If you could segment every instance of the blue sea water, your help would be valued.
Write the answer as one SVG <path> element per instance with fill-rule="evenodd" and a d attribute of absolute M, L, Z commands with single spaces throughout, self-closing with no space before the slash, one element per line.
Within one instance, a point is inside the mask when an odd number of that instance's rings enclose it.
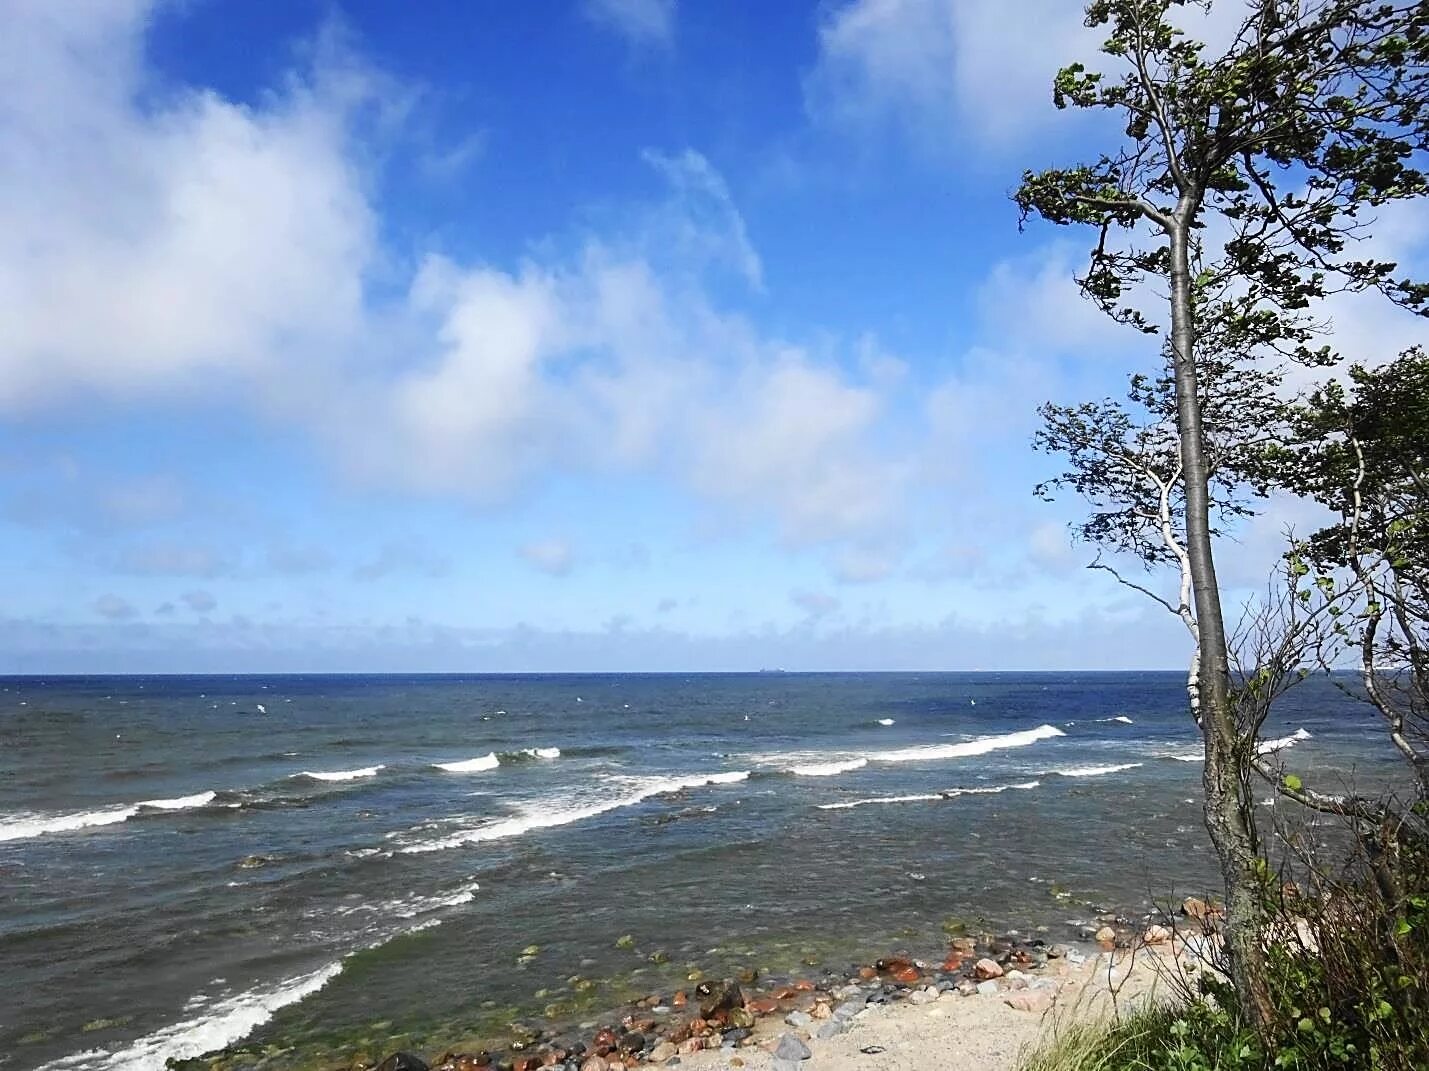
<path fill-rule="evenodd" d="M 706 969 L 835 960 L 897 947 L 935 952 L 946 916 L 1063 938 L 1098 905 L 1135 908 L 1155 897 L 1213 890 L 1216 876 L 1199 814 L 1198 740 L 1185 715 L 1184 674 L 762 674 L 737 675 L 0 678 L 0 1063 L 7 1068 L 142 1069 L 246 1040 L 265 1067 L 310 1066 L 348 1055 L 358 1042 L 436 1044 L 533 1008 L 566 1015 Z M 1283 738 L 1282 759 L 1323 783 L 1391 776 L 1395 762 L 1371 714 L 1327 680 L 1310 680 L 1287 697 L 1266 735 Z"/>

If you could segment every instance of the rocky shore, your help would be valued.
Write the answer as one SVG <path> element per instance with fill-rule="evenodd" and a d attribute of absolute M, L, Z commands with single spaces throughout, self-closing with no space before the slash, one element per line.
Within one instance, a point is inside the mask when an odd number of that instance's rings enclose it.
<path fill-rule="evenodd" d="M 358 1053 L 328 1071 L 619 1071 L 642 1066 L 798 1071 L 855 1064 L 872 1068 L 1012 1068 L 1018 1048 L 1039 1036 L 1057 1009 L 1077 1008 L 1076 1016 L 1106 1013 L 1100 1004 L 1135 998 L 1200 957 L 1202 934 L 1215 927 L 1216 908 L 1189 898 L 1176 919 L 1160 914 L 1132 919 L 1106 911 L 1074 929 L 1077 940 L 1051 944 L 1045 936 L 949 934 L 947 945 L 935 958 L 920 958 L 901 952 L 838 970 L 827 968 L 798 976 L 743 970 L 734 977 L 693 981 L 687 988 L 652 993 L 604 1017 L 564 1029 L 526 1021 L 510 1022 L 502 1040 L 436 1052 Z M 239 1050 L 174 1064 L 184 1071 L 246 1066 Z M 979 1051 L 969 1032 L 990 1031 L 977 1062 L 946 1062 Z M 915 1035 L 943 1056 L 901 1053 Z M 817 1058 L 822 1049 L 843 1054 L 833 1064 Z M 915 1024 L 900 1020 L 921 1013 Z"/>

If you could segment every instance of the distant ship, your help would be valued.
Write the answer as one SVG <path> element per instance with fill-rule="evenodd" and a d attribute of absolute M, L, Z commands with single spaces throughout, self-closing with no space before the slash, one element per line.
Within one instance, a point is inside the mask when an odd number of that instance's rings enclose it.
<path fill-rule="evenodd" d="M 783 674 L 789 672 L 783 668 L 762 668 L 757 671 L 761 674 Z"/>

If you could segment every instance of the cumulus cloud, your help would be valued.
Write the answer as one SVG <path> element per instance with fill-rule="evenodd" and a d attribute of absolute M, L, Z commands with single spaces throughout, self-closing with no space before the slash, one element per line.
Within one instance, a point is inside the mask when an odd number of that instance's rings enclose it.
<path fill-rule="evenodd" d="M 675 26 L 675 0 L 584 0 L 583 10 L 590 19 L 615 30 L 635 46 L 669 46 L 673 41 Z"/>
<path fill-rule="evenodd" d="M 573 548 L 566 540 L 553 538 L 531 542 L 520 547 L 517 554 L 538 571 L 553 576 L 563 576 L 568 574 L 573 566 L 574 558 Z"/>
<path fill-rule="evenodd" d="M 203 590 L 195 590 L 184 593 L 180 598 L 189 609 L 198 613 L 209 613 L 217 607 L 217 599 L 210 593 Z"/>
<path fill-rule="evenodd" d="M 29 410 L 82 394 L 120 400 L 142 395 L 248 406 L 258 419 L 311 436 L 348 478 L 371 485 L 493 503 L 552 474 L 648 473 L 698 492 L 724 513 L 774 524 L 788 542 L 853 538 L 883 525 L 902 494 L 903 475 L 869 435 L 885 412 L 895 361 L 882 355 L 861 380 L 795 344 L 767 337 L 711 300 L 706 274 L 728 272 L 757 292 L 763 285 L 763 266 L 726 181 L 710 159 L 692 149 L 645 154 L 667 191 L 561 255 L 551 245 L 512 267 L 423 255 L 393 302 L 375 303 L 363 286 L 375 264 L 402 261 L 378 243 L 378 213 L 368 199 L 362 117 L 394 92 L 390 83 L 332 45 L 255 105 L 241 106 L 203 88 L 144 97 L 143 34 L 148 4 L 110 0 L 89 13 L 39 3 L 23 6 L 0 63 L 0 138 L 16 149 L 0 160 L 0 314 L 8 328 L 0 360 L 0 409 Z M 129 551 L 124 569 L 212 577 L 226 568 L 209 554 Z M 134 514 L 165 508 L 154 489 L 116 507 Z M 358 570 L 363 579 L 391 570 L 385 557 Z M 277 552 L 275 570 L 304 564 Z"/>
<path fill-rule="evenodd" d="M 13 407 L 78 387 L 126 395 L 169 391 L 206 374 L 254 373 L 301 346 L 348 335 L 360 316 L 362 271 L 372 254 L 372 216 L 345 148 L 354 82 L 295 81 L 263 108 L 248 109 L 201 89 L 141 100 L 143 33 L 150 5 L 133 0 L 113 0 L 79 7 L 29 2 L 12 11 L 0 56 L 0 139 L 8 148 L 0 159 L 0 317 L 6 322 L 7 344 L 0 353 L 0 407 Z"/>
<path fill-rule="evenodd" d="M 102 617 L 112 621 L 123 621 L 135 617 L 137 612 L 134 606 L 127 600 L 113 593 L 106 593 L 94 601 L 93 610 Z"/>
<path fill-rule="evenodd" d="M 890 124 L 919 146 L 944 150 L 957 139 L 995 148 L 1018 144 L 1047 129 L 1056 116 L 1051 86 L 1058 69 L 1076 60 L 1100 70 L 1098 48 L 1105 33 L 1084 26 L 1084 4 L 1067 0 L 1023 0 L 1011 8 L 1002 0 L 842 0 L 825 8 L 817 29 L 818 56 L 804 83 L 806 106 L 816 120 L 866 133 Z M 1208 17 L 1197 11 L 1177 13 L 1181 25 L 1212 45 L 1223 44 L 1241 11 L 1235 4 L 1217 5 Z"/>

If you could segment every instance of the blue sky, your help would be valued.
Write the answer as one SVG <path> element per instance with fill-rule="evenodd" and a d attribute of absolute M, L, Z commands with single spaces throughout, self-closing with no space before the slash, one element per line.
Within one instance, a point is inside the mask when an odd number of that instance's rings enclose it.
<path fill-rule="evenodd" d="M 1084 568 L 1091 554 L 1069 545 L 1064 526 L 1076 507 L 1034 502 L 1030 487 L 1052 470 L 1028 445 L 1039 401 L 1104 395 L 1156 355 L 1082 305 L 1071 280 L 1085 236 L 1019 227 L 1009 196 L 1022 169 L 1077 159 L 1095 128 L 1051 109 L 1047 85 L 1058 64 L 1092 54 L 1094 41 L 1064 0 L 878 0 L 775 4 L 684 0 L 240 4 L 215 0 L 19 0 L 0 48 L 0 450 L 0 671 L 907 669 L 1164 667 L 1185 660 L 1178 624 Z M 1240 534 L 1231 584 L 1253 584 L 1295 508 L 1284 505 Z M 1402 322 L 1346 308 L 1344 329 L 1380 349 L 1406 335 Z"/>

